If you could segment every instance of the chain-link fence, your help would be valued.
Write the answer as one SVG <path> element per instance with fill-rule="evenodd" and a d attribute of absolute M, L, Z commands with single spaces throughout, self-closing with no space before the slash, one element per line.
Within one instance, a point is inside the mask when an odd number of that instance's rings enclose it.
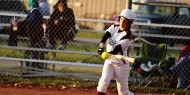
<path fill-rule="evenodd" d="M 62 69 L 72 65 L 73 66 L 80 66 L 76 68 L 86 67 L 85 66 L 92 68 L 101 68 L 103 61 L 97 53 L 98 44 L 105 30 L 113 23 L 117 23 L 118 22 L 113 20 L 118 16 L 121 10 L 125 8 L 128 4 L 127 0 L 85 0 L 70 0 L 66 3 L 49 0 L 50 10 L 50 15 L 42 15 L 42 8 L 35 6 L 31 11 L 27 11 L 28 8 L 25 0 L 0 0 L 0 46 L 1 72 L 15 73 L 15 69 L 10 68 L 22 68 L 22 74 L 27 74 L 31 73 L 33 75 L 38 74 L 42 75 L 59 74 L 48 70 Z M 169 0 L 160 2 L 157 0 L 150 0 L 146 2 L 139 2 L 132 1 L 132 9 L 136 12 L 137 18 L 131 30 L 134 38 L 129 49 L 129 56 L 137 58 L 138 62 L 134 65 L 131 65 L 131 74 L 130 81 L 135 84 L 144 84 L 156 86 L 172 87 L 175 88 L 179 82 L 176 80 L 184 79 L 185 81 L 180 82 L 186 89 L 190 83 L 188 80 L 190 73 L 190 66 L 187 64 L 190 62 L 186 53 L 188 54 L 187 47 L 183 49 L 184 45 L 189 44 L 190 28 L 190 12 L 189 1 L 185 0 L 178 2 L 175 0 Z M 178 56 L 183 57 L 183 61 L 178 61 L 186 65 L 175 69 L 169 70 L 171 66 L 177 63 Z M 46 73 L 37 73 L 25 72 L 29 69 L 46 71 Z M 154 78 L 153 82 L 148 78 Z M 159 81 L 163 85 L 157 85 Z M 171 75 L 183 75 L 181 76 L 174 76 Z M 176 69 L 178 73 L 174 73 Z M 102 72 L 100 70 L 95 72 Z M 183 69 L 185 71 L 179 71 Z"/>
<path fill-rule="evenodd" d="M 156 46 L 152 45 L 148 45 L 144 43 L 143 44 L 140 51 L 141 51 L 141 55 L 139 56 L 145 57 L 138 61 L 142 64 L 137 68 L 138 72 L 140 72 L 142 76 L 149 78 L 153 76 L 158 76 L 164 78 L 163 85 L 167 87 L 188 88 L 189 84 L 188 80 L 189 76 L 189 69 L 188 60 L 189 52 L 187 48 L 189 47 L 189 34 L 190 36 L 189 29 L 190 31 L 189 22 L 189 16 L 190 18 L 189 11 L 189 3 L 187 0 L 182 2 L 169 0 L 167 1 L 162 1 L 156 0 L 158 1 L 151 1 L 142 3 L 136 2 L 132 3 L 139 6 L 137 7 L 140 7 L 136 10 L 137 18 L 135 26 L 133 28 L 133 35 L 137 36 L 138 38 L 142 38 L 147 40 L 152 43 L 156 43 L 158 45 Z M 163 43 L 167 45 L 167 52 L 165 56 L 165 51 Z M 154 63 L 159 63 L 157 69 L 157 65 Z M 154 66 L 156 66 L 156 69 L 153 69 Z M 145 85 L 149 85 L 149 83 Z M 144 62 L 143 64 L 141 63 Z"/>

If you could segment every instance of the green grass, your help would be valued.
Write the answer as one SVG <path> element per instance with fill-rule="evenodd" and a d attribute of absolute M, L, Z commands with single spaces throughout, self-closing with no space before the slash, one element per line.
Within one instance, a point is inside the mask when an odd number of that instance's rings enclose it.
<path fill-rule="evenodd" d="M 138 86 L 132 85 L 134 86 L 130 86 L 130 90 L 134 92 L 149 93 L 165 94 L 167 94 L 171 95 L 172 94 L 173 95 L 173 93 L 178 93 L 174 95 L 189 95 L 190 94 L 190 90 L 184 91 L 186 90 L 178 89 L 167 88 L 157 87 L 148 87 Z"/>
<path fill-rule="evenodd" d="M 102 68 L 98 68 L 97 66 L 97 68 L 93 67 L 88 67 L 90 68 L 84 67 L 80 66 L 82 67 L 75 66 L 77 67 L 73 66 L 68 66 L 64 68 L 60 70 L 60 71 L 72 73 L 87 73 L 85 72 L 96 74 L 101 74 Z"/>
<path fill-rule="evenodd" d="M 0 52 L 0 56 L 3 56 L 8 54 L 9 56 L 17 58 L 23 58 L 24 57 L 23 53 L 19 52 L 21 51 L 17 51 L 14 53 L 11 52 L 14 50 L 6 49 L 2 49 L 1 47 Z"/>
<path fill-rule="evenodd" d="M 100 58 L 100 56 L 91 55 L 81 54 L 77 54 L 61 53 L 56 53 L 56 60 L 59 61 L 75 62 L 90 63 L 96 64 L 100 64 L 104 61 Z M 24 54 L 19 51 L 18 51 L 14 53 L 10 53 L 13 51 L 9 49 L 0 49 L 0 56 L 5 56 L 3 55 L 9 54 L 9 57 L 20 58 L 24 58 Z M 51 59 L 52 55 L 51 53 L 48 53 L 48 55 L 46 55 L 46 59 L 48 60 Z"/>
<path fill-rule="evenodd" d="M 39 86 L 43 84 L 43 85 L 47 85 L 56 86 L 56 87 L 64 85 L 68 87 L 74 85 L 76 86 L 74 87 L 84 87 L 84 86 L 88 87 L 92 87 L 93 85 L 93 87 L 98 83 L 94 82 L 86 81 L 76 77 L 72 76 L 64 76 L 48 77 L 27 77 L 29 78 L 25 77 L 18 77 L 10 76 L 0 75 L 0 82 L 3 83 L 15 85 L 13 84 L 18 83 L 24 85 L 28 85 Z"/>
<path fill-rule="evenodd" d="M 76 62 L 91 63 L 96 64 L 100 64 L 104 61 L 98 56 L 90 55 L 76 54 L 64 54 L 66 53 L 62 54 L 63 53 L 57 53 L 57 55 L 56 60 L 61 61 Z M 92 57 L 94 58 L 91 58 Z"/>
<path fill-rule="evenodd" d="M 92 32 L 88 32 L 80 31 L 77 33 L 77 37 L 82 38 L 95 39 L 100 39 L 103 35 L 103 33 Z"/>
<path fill-rule="evenodd" d="M 81 43 L 74 42 L 70 42 L 72 43 L 68 43 L 66 49 L 67 50 L 72 50 L 79 51 L 92 52 L 96 52 L 98 48 L 98 45 L 96 44 L 89 43 L 79 42 Z"/>

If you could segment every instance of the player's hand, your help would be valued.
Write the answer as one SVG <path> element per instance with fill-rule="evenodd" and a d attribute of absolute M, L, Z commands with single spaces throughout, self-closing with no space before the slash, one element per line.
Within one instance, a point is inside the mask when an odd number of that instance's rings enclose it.
<path fill-rule="evenodd" d="M 44 30 L 47 28 L 47 25 L 44 23 L 43 22 L 42 27 Z"/>
<path fill-rule="evenodd" d="M 54 20 L 54 24 L 57 25 L 58 24 L 58 20 Z"/>
<path fill-rule="evenodd" d="M 18 21 L 16 20 L 12 20 L 12 25 L 14 26 L 18 26 Z"/>
<path fill-rule="evenodd" d="M 103 54 L 101 53 L 104 52 L 104 48 L 103 47 L 99 47 L 98 52 L 99 55 Z"/>
<path fill-rule="evenodd" d="M 14 16 L 14 19 L 12 21 L 12 25 L 14 26 L 18 26 L 18 22 L 16 18 Z"/>

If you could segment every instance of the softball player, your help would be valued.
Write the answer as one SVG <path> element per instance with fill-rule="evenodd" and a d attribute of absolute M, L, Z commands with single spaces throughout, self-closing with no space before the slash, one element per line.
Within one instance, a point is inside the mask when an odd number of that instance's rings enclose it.
<path fill-rule="evenodd" d="M 108 52 L 111 54 L 115 54 L 120 55 L 127 56 L 127 51 L 128 47 L 130 44 L 131 34 L 131 30 L 130 32 L 131 25 L 136 18 L 136 16 L 134 12 L 128 9 L 125 9 L 120 13 L 119 18 L 119 25 L 111 25 L 106 31 L 100 42 L 98 52 L 101 55 L 104 50 L 104 45 L 106 42 L 106 52 Z M 109 57 L 109 58 L 105 60 L 103 68 L 102 75 L 99 81 L 97 89 L 96 95 L 105 95 L 107 88 L 112 78 L 115 77 L 117 84 L 118 94 L 121 95 L 134 95 L 133 93 L 129 91 L 128 84 L 128 79 L 130 72 L 130 66 L 128 61 L 120 60 L 113 57 Z"/>

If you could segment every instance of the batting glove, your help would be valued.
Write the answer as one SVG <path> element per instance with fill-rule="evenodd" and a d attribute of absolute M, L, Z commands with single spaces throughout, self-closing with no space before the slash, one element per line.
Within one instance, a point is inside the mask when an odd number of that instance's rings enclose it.
<path fill-rule="evenodd" d="M 103 54 L 101 53 L 104 52 L 104 48 L 103 47 L 99 47 L 98 52 L 99 55 Z"/>

